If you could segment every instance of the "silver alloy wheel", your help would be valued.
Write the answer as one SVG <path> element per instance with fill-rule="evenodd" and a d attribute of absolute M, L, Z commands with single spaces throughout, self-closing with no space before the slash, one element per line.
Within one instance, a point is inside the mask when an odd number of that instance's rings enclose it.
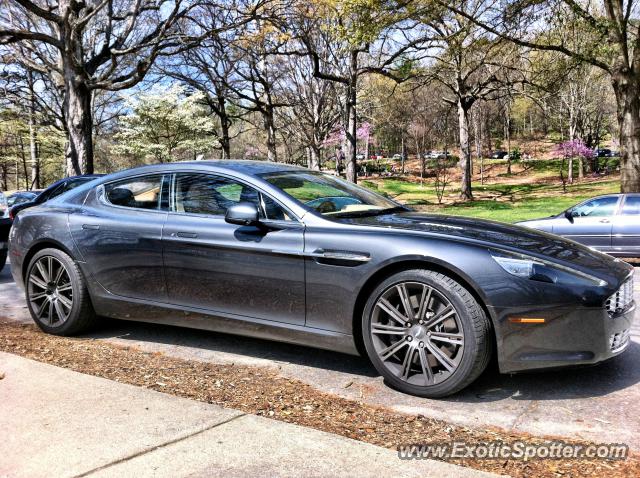
<path fill-rule="evenodd" d="M 63 264 L 56 258 L 52 256 L 42 256 L 30 270 L 28 281 L 28 296 L 32 310 L 38 320 L 45 325 L 55 327 L 62 325 L 68 318 L 73 306 L 73 290 L 69 273 Z"/>
<path fill-rule="evenodd" d="M 384 291 L 378 299 L 372 312 L 370 330 L 373 346 L 380 360 L 391 373 L 403 381 L 418 386 L 431 386 L 442 382 L 451 376 L 460 364 L 464 348 L 464 333 L 457 310 L 443 293 L 426 284 L 417 282 L 403 282 L 393 285 Z"/>

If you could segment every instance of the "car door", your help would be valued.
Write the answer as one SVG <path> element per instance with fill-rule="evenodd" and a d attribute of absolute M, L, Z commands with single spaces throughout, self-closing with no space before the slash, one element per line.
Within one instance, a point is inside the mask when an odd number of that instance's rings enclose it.
<path fill-rule="evenodd" d="M 624 255 L 636 257 L 640 252 L 640 194 L 627 194 L 624 198 L 619 213 L 615 217 L 613 221 L 612 232 L 612 252 Z"/>
<path fill-rule="evenodd" d="M 134 177 L 105 184 L 96 188 L 89 194 L 81 212 L 69 215 L 69 224 L 72 236 L 93 279 L 109 292 L 118 296 L 162 302 L 167 302 L 166 289 L 163 273 L 162 240 L 162 228 L 167 217 L 169 176 L 154 174 Z"/>
<path fill-rule="evenodd" d="M 249 185 L 230 177 L 205 173 L 184 173 L 174 174 L 171 189 L 171 208 L 163 233 L 165 271 L 169 300 L 173 304 L 223 313 L 228 316 L 243 316 L 293 324 L 305 325 L 305 280 L 303 251 L 304 247 L 304 225 L 270 198 Z M 241 201 L 249 201 L 258 205 L 265 227 L 232 225 L 226 222 L 224 216 L 227 208 Z"/>
<path fill-rule="evenodd" d="M 576 206 L 569 210 L 573 220 L 561 218 L 553 225 L 553 232 L 598 250 L 605 252 L 611 250 L 611 243 L 612 223 L 618 207 L 620 196 L 615 195 L 594 198 L 586 201 Z"/>

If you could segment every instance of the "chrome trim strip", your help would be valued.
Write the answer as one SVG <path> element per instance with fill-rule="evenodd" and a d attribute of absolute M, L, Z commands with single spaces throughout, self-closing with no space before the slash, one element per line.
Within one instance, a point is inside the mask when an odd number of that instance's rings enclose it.
<path fill-rule="evenodd" d="M 360 262 L 369 262 L 371 259 L 370 255 L 366 253 L 353 251 L 329 250 L 319 249 L 314 250 L 316 251 L 304 254 L 308 257 L 328 259 L 341 260 L 353 261 Z"/>

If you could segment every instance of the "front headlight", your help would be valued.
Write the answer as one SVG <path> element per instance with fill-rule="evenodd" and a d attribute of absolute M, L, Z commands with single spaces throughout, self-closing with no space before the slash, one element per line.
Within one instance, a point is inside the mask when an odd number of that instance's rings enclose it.
<path fill-rule="evenodd" d="M 543 282 L 555 283 L 559 282 L 566 283 L 573 283 L 577 282 L 590 285 L 606 286 L 607 282 L 594 276 L 572 268 L 534 257 L 522 254 L 510 253 L 494 251 L 490 251 L 492 258 L 508 273 L 515 276 Z"/>

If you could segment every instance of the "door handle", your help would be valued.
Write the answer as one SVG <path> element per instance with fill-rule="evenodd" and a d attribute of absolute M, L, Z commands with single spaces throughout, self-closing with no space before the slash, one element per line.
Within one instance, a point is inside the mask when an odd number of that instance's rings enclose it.
<path fill-rule="evenodd" d="M 100 228 L 100 226 L 96 224 L 82 224 L 82 229 L 85 230 L 99 230 Z"/>
<path fill-rule="evenodd" d="M 602 223 L 610 223 L 610 220 L 606 219 L 603 219 L 598 222 Z"/>
<path fill-rule="evenodd" d="M 183 238 L 197 238 L 198 236 L 198 234 L 197 233 L 185 232 L 178 232 L 174 234 L 176 235 L 175 236 Z"/>

